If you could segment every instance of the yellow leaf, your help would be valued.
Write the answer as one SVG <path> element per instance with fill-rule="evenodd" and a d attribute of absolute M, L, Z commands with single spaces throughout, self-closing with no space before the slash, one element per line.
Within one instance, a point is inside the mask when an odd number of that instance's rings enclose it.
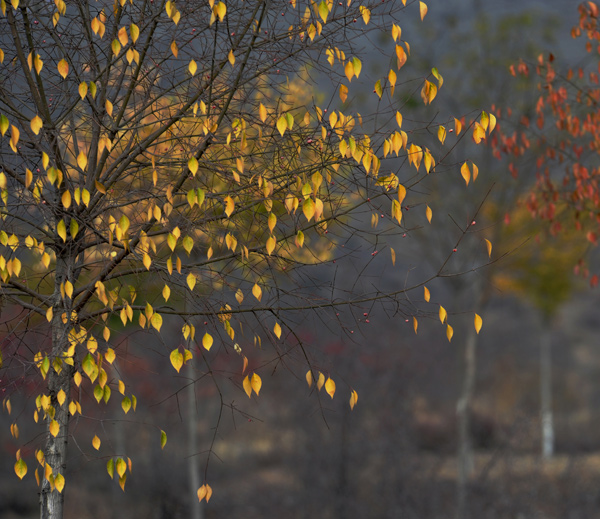
<path fill-rule="evenodd" d="M 255 298 L 260 302 L 262 297 L 262 291 L 261 287 L 257 284 L 255 284 L 252 289 L 252 293 Z"/>
<path fill-rule="evenodd" d="M 58 222 L 57 227 L 57 233 L 62 240 L 66 242 L 67 237 L 66 232 L 66 226 L 65 222 L 62 219 Z"/>
<path fill-rule="evenodd" d="M 46 312 L 46 317 L 48 322 L 51 322 L 53 317 L 53 308 L 51 307 L 49 307 Z"/>
<path fill-rule="evenodd" d="M 262 381 L 259 375 L 255 373 L 251 377 L 250 381 L 251 387 L 257 395 L 258 396 L 262 385 Z"/>
<path fill-rule="evenodd" d="M 438 134 L 438 139 L 443 146 L 447 134 L 446 130 L 444 126 L 440 125 L 438 128 L 437 136 Z"/>
<path fill-rule="evenodd" d="M 11 126 L 11 131 L 10 146 L 14 153 L 17 153 L 17 145 L 19 140 L 20 134 L 20 132 L 16 126 L 12 125 Z"/>
<path fill-rule="evenodd" d="M 193 60 L 191 60 L 189 64 L 188 69 L 191 75 L 194 76 L 197 70 L 197 65 L 195 61 Z"/>
<path fill-rule="evenodd" d="M 211 335 L 207 333 L 206 332 L 202 339 L 202 344 L 204 348 L 208 351 L 210 350 L 213 344 L 213 339 Z"/>
<path fill-rule="evenodd" d="M 491 259 L 492 245 L 491 240 L 485 239 L 488 255 Z"/>
<path fill-rule="evenodd" d="M 474 326 L 477 334 L 479 334 L 480 331 L 482 327 L 483 322 L 481 317 L 476 313 L 475 312 L 474 322 Z"/>
<path fill-rule="evenodd" d="M 57 400 L 58 402 L 61 407 L 66 399 L 66 393 L 61 389 L 57 394 Z"/>
<path fill-rule="evenodd" d="M 219 2 L 216 6 L 216 13 L 218 16 L 220 21 L 222 22 L 226 14 L 227 8 L 226 9 L 226 4 L 223 2 Z"/>
<path fill-rule="evenodd" d="M 424 300 L 427 302 L 431 301 L 430 300 L 430 293 L 429 289 L 425 286 L 424 287 Z"/>
<path fill-rule="evenodd" d="M 447 326 L 446 335 L 449 342 L 451 341 L 453 334 L 453 328 L 448 324 Z"/>
<path fill-rule="evenodd" d="M 178 351 L 180 350 L 176 349 L 172 351 L 170 355 L 170 359 L 171 363 L 176 370 L 178 373 L 183 365 L 183 355 Z"/>
<path fill-rule="evenodd" d="M 473 178 L 472 176 L 473 182 L 475 182 L 478 176 L 478 169 L 477 165 L 473 163 Z"/>
<path fill-rule="evenodd" d="M 130 26 L 130 32 L 133 44 L 134 43 L 135 44 L 139 36 L 139 27 L 135 24 L 132 23 Z"/>
<path fill-rule="evenodd" d="M 349 403 L 352 411 L 358 400 L 358 395 L 356 391 L 352 389 L 351 394 L 350 400 Z"/>
<path fill-rule="evenodd" d="M 186 279 L 187 284 L 190 290 L 193 290 L 195 286 L 197 279 L 196 281 L 196 277 L 193 273 L 189 273 Z"/>
<path fill-rule="evenodd" d="M 96 434 L 92 440 L 92 443 L 93 447 L 98 451 L 101 445 L 101 441 L 97 435 Z"/>
<path fill-rule="evenodd" d="M 274 250 L 275 249 L 276 241 L 274 237 L 272 236 L 270 236 L 267 241 L 266 244 L 266 250 L 268 255 L 270 256 Z"/>
<path fill-rule="evenodd" d="M 345 66 L 345 74 L 349 81 L 351 81 L 352 77 L 355 75 L 354 66 L 352 62 L 353 61 L 348 61 Z"/>
<path fill-rule="evenodd" d="M 225 197 L 225 212 L 228 218 L 229 217 L 230 217 L 233 212 L 234 212 L 235 204 L 233 199 L 229 195 Z"/>
<path fill-rule="evenodd" d="M 112 118 L 113 109 L 113 105 L 110 100 L 107 99 L 105 102 L 105 107 L 106 111 L 110 118 L 111 116 Z"/>
<path fill-rule="evenodd" d="M 117 35 L 118 39 L 122 46 L 123 46 L 127 45 L 128 41 L 128 37 L 127 30 L 125 27 L 121 27 L 118 32 Z"/>
<path fill-rule="evenodd" d="M 27 466 L 23 458 L 19 458 L 16 462 L 14 466 L 14 469 L 17 476 L 22 480 L 26 474 L 27 472 Z"/>
<path fill-rule="evenodd" d="M 281 135 L 282 137 L 288 127 L 288 123 L 286 118 L 285 115 L 283 115 L 279 117 L 279 118 L 276 125 L 278 130 Z"/>
<path fill-rule="evenodd" d="M 461 174 L 467 186 L 468 186 L 471 177 L 471 173 L 467 163 L 466 161 L 461 167 Z"/>
<path fill-rule="evenodd" d="M 311 370 L 307 371 L 305 378 L 310 389 L 311 386 L 312 388 L 313 380 L 312 372 Z"/>
<path fill-rule="evenodd" d="M 55 420 L 52 420 L 49 425 L 49 431 L 52 436 L 56 437 L 60 429 L 59 423 Z"/>
<path fill-rule="evenodd" d="M 161 430 L 161 438 L 160 442 L 161 446 L 161 449 L 163 449 L 167 442 L 167 435 L 165 431 L 163 430 Z"/>
<path fill-rule="evenodd" d="M 63 206 L 68 209 L 71 206 L 72 198 L 70 193 L 67 189 L 66 191 L 64 191 L 61 197 L 61 201 Z"/>
<path fill-rule="evenodd" d="M 460 133 L 462 129 L 462 125 L 461 121 L 455 118 L 454 120 L 455 124 L 455 131 L 457 137 Z"/>
<path fill-rule="evenodd" d="M 56 489 L 61 494 L 63 490 L 65 485 L 65 479 L 63 475 L 59 473 L 55 476 L 54 481 L 54 485 Z"/>
<path fill-rule="evenodd" d="M 246 376 L 243 380 L 243 387 L 245 391 L 249 398 L 251 398 L 252 390 L 252 386 L 250 380 L 248 376 Z"/>
<path fill-rule="evenodd" d="M 325 378 L 323 374 L 324 373 L 319 372 L 319 378 L 318 376 L 317 386 L 318 390 L 321 390 L 325 382 Z"/>
<path fill-rule="evenodd" d="M 234 66 L 236 59 L 232 49 L 231 51 L 230 49 L 228 56 L 228 60 L 232 67 Z"/>
<path fill-rule="evenodd" d="M 395 250 L 392 248 L 390 248 L 390 250 L 392 263 L 395 267 L 396 255 Z"/>
<path fill-rule="evenodd" d="M 155 328 L 159 333 L 163 322 L 162 316 L 158 313 L 154 313 L 151 318 L 150 322 L 153 328 Z"/>
<path fill-rule="evenodd" d="M 415 333 L 416 334 L 417 334 L 418 328 L 418 322 L 417 318 L 413 316 L 413 326 Z"/>
<path fill-rule="evenodd" d="M 335 382 L 329 377 L 328 377 L 325 383 L 325 389 L 332 399 L 333 399 L 335 393 L 336 387 Z"/>
<path fill-rule="evenodd" d="M 267 117 L 267 111 L 264 105 L 261 103 L 259 106 L 259 116 L 262 122 L 264 123 Z"/>
<path fill-rule="evenodd" d="M 446 321 L 447 317 L 447 313 L 444 307 L 440 305 L 439 314 L 439 318 L 442 324 Z"/>
<path fill-rule="evenodd" d="M 276 321 L 274 328 L 274 333 L 278 339 L 281 337 L 282 330 L 280 325 Z"/>
<path fill-rule="evenodd" d="M 38 135 L 40 130 L 43 126 L 43 123 L 41 118 L 37 115 L 31 120 L 30 124 L 31 128 L 35 135 Z"/>
<path fill-rule="evenodd" d="M 339 91 L 339 96 L 342 102 L 345 103 L 348 95 L 348 88 L 346 85 L 340 84 Z"/>
<path fill-rule="evenodd" d="M 68 74 L 69 70 L 69 66 L 67 61 L 63 58 L 58 64 L 57 67 L 59 74 L 65 79 Z"/>
<path fill-rule="evenodd" d="M 426 210 L 426 216 L 429 223 L 431 223 L 432 217 L 432 212 L 431 208 L 427 205 Z"/>
<path fill-rule="evenodd" d="M 427 13 L 428 9 L 427 5 L 422 1 L 420 1 L 419 4 L 421 20 L 423 20 Z"/>

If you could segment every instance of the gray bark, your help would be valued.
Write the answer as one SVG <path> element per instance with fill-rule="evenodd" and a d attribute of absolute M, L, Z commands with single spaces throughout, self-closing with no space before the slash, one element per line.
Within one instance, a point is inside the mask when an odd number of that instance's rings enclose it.
<path fill-rule="evenodd" d="M 73 274 L 74 258 L 61 256 L 57 252 L 53 314 L 51 323 L 52 333 L 52 349 L 50 357 L 50 368 L 47 375 L 48 379 L 48 388 L 51 404 L 46 417 L 47 436 L 45 445 L 43 450 L 46 463 L 50 465 L 54 479 L 59 473 L 65 477 L 65 486 L 62 492 L 52 489 L 49 481 L 42 477 L 42 483 L 40 495 L 40 519 L 63 519 L 64 498 L 67 487 L 67 480 L 65 476 L 68 439 L 69 412 L 68 408 L 73 368 L 62 361 L 62 368 L 58 373 L 54 367 L 54 359 L 62 359 L 64 353 L 68 351 L 69 345 L 68 335 L 73 323 L 68 319 L 63 323 L 63 313 L 70 315 L 71 304 L 68 298 L 62 299 L 60 288 L 61 284 L 68 279 L 74 284 Z M 48 430 L 52 419 L 56 420 L 61 428 L 55 438 Z M 61 406 L 58 401 L 57 396 L 61 390 L 67 395 Z"/>
<path fill-rule="evenodd" d="M 551 343 L 551 339 L 552 335 L 549 323 L 546 320 L 540 338 L 540 406 L 541 422 L 542 456 L 544 460 L 550 459 L 554 453 L 554 430 L 552 404 Z"/>

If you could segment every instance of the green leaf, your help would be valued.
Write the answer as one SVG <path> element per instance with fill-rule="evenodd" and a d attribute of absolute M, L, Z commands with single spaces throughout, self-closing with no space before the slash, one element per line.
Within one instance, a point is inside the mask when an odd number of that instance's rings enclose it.
<path fill-rule="evenodd" d="M 161 449 L 165 449 L 164 448 L 167 442 L 167 435 L 165 431 L 163 430 L 161 430 L 161 439 L 160 441 L 161 445 Z"/>

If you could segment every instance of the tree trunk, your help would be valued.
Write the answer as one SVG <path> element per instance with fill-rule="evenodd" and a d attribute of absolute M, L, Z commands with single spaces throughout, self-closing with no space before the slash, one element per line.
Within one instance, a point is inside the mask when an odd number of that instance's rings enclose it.
<path fill-rule="evenodd" d="M 197 432 L 196 428 L 197 422 L 196 397 L 194 380 L 195 374 L 193 367 L 193 363 L 188 362 L 188 374 L 190 381 L 187 391 L 188 395 L 187 425 L 188 427 L 188 449 L 189 455 L 188 459 L 189 491 L 191 501 L 190 516 L 191 519 L 203 519 L 204 516 L 202 503 L 197 499 L 197 492 L 200 485 L 200 477 L 198 464 L 198 460 L 196 455 L 198 451 Z"/>
<path fill-rule="evenodd" d="M 470 431 L 471 406 L 476 370 L 476 349 L 478 336 L 474 327 L 470 327 L 467 336 L 464 352 L 464 373 L 461 394 L 457 404 L 458 446 L 457 509 L 456 515 L 457 519 L 468 519 L 467 502 L 469 477 L 473 469 L 473 458 Z"/>
<path fill-rule="evenodd" d="M 71 302 L 68 297 L 61 297 L 61 284 L 68 279 L 73 283 L 73 258 L 60 257 L 57 251 L 53 315 L 51 322 L 52 334 L 52 349 L 50 357 L 50 367 L 47 374 L 47 387 L 50 398 L 50 406 L 45 410 L 47 435 L 46 442 L 43 450 L 45 462 L 52 470 L 52 483 L 44 477 L 44 470 L 41 478 L 42 482 L 40 496 L 40 519 L 62 519 L 66 484 L 60 493 L 54 486 L 54 481 L 65 477 L 68 436 L 70 386 L 74 368 L 63 361 L 64 355 L 69 350 L 69 333 L 73 326 L 70 318 Z M 54 420 L 60 425 L 58 432 L 55 437 L 50 431 Z M 58 398 L 64 391 L 64 402 L 60 404 Z M 63 321 L 64 313 L 66 317 Z"/>
<path fill-rule="evenodd" d="M 542 453 L 542 458 L 545 460 L 550 459 L 554 453 L 554 430 L 552 406 L 551 349 L 551 344 L 552 332 L 548 320 L 544 320 L 543 328 L 540 339 L 540 403 L 541 425 Z"/>

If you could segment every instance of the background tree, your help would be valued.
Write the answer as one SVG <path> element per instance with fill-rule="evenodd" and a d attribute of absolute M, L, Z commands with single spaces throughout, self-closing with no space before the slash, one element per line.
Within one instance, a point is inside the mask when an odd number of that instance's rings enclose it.
<path fill-rule="evenodd" d="M 136 410 L 137 399 L 126 384 L 122 366 L 132 362 L 124 337 L 138 327 L 162 342 L 159 351 L 178 373 L 186 363 L 196 366 L 196 375 L 186 385 L 210 376 L 221 404 L 216 430 L 225 404 L 222 380 L 232 380 L 235 390 L 258 395 L 262 386 L 259 368 L 302 361 L 308 382 L 333 397 L 337 387 L 328 369 L 317 369 L 294 330 L 294 316 L 313 309 L 335 321 L 337 307 L 377 303 L 408 318 L 424 311 L 406 295 L 427 279 L 385 289 L 363 274 L 386 260 L 377 258 L 388 237 L 404 232 L 402 211 L 417 185 L 432 171 L 443 172 L 456 167 L 446 153 L 440 163 L 416 139 L 421 123 L 406 124 L 391 102 L 400 72 L 410 52 L 397 21 L 407 3 L 268 2 L 227 4 L 223 2 L 88 2 L 0 1 L 0 107 L 2 216 L 0 270 L 4 322 L 9 334 L 2 351 L 4 380 L 12 393 L 32 390 L 34 420 L 44 427 L 31 461 L 18 449 L 14 469 L 21 479 L 35 462 L 42 518 L 62 518 L 70 422 L 94 418 L 94 399 L 101 407 L 118 398 L 125 415 Z M 315 69 L 331 76 L 342 105 L 348 99 L 350 83 L 361 76 L 366 37 L 372 30 L 391 32 L 388 50 L 392 67 L 374 83 L 374 93 L 381 101 L 372 117 L 323 107 L 299 95 L 301 81 L 310 86 Z M 124 488 L 133 462 L 122 452 L 105 452 L 108 473 Z M 444 80 L 436 69 L 415 88 L 426 105 L 433 101 Z M 465 130 L 479 143 L 494 129 L 494 117 L 484 113 Z M 433 210 L 419 194 L 414 205 L 421 211 L 410 225 L 429 225 Z M 353 281 L 337 279 L 336 261 L 351 263 L 358 273 Z M 273 343 L 274 359 L 256 361 L 254 350 L 266 341 Z M 206 480 L 210 452 L 198 500 L 209 500 L 213 490 Z M 182 337 L 174 345 L 160 330 L 180 328 Z M 23 445 L 33 439 L 21 439 L 16 419 L 10 431 Z M 451 337 L 444 307 L 435 309 Z M 100 452 L 103 440 L 95 434 L 91 446 Z M 351 408 L 359 394 L 348 384 Z M 423 20 L 428 6 L 419 1 L 419 15 Z M 11 399 L 5 398 L 3 407 L 12 414 Z M 168 435 L 160 430 L 160 442 L 164 448 Z M 426 130 L 443 131 L 437 123 Z"/>

